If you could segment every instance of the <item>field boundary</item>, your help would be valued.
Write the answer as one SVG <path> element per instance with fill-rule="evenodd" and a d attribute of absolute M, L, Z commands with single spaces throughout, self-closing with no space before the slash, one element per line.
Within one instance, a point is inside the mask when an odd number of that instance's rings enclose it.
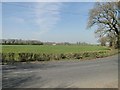
<path fill-rule="evenodd" d="M 108 50 L 110 51 L 106 50 L 108 51 L 91 51 L 87 52 L 73 53 L 69 53 L 65 54 L 67 53 L 54 54 L 50 53 L 52 54 L 41 53 L 43 54 L 39 53 L 41 54 L 37 53 L 0 53 L 1 57 L 0 59 L 2 60 L 2 64 L 13 64 L 17 62 L 27 62 L 42 61 L 40 62 L 45 61 L 51 61 L 56 60 L 54 61 L 67 60 L 89 60 L 93 59 L 106 57 L 114 55 L 118 53 L 118 50 Z"/>

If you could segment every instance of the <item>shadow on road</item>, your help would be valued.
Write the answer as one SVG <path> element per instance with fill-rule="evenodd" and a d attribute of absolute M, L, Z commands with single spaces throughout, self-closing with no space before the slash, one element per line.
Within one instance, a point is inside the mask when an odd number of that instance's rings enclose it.
<path fill-rule="evenodd" d="M 34 80 L 37 79 L 35 80 L 39 79 L 40 81 L 41 77 L 34 77 L 34 74 L 30 74 L 26 73 L 22 74 L 24 73 L 13 74 L 9 73 L 4 74 L 3 72 L 2 81 L 2 87 L 5 88 L 14 88 L 24 84 L 27 82 L 30 83 Z"/>
<path fill-rule="evenodd" d="M 48 68 L 57 67 L 59 65 L 52 65 L 54 64 L 51 65 L 47 63 L 46 64 L 42 63 L 39 64 L 35 63 L 37 64 L 31 63 L 17 63 L 19 64 L 6 65 L 2 65 L 2 69 L 3 73 L 7 70 L 7 72 L 10 70 L 17 70 L 30 69 L 39 69 L 46 70 Z"/>

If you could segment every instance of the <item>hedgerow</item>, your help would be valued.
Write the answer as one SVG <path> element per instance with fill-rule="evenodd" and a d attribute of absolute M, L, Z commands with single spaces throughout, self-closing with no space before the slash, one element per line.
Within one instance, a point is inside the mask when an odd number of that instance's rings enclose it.
<path fill-rule="evenodd" d="M 78 59 L 83 60 L 81 59 L 96 58 L 100 58 L 115 54 L 116 53 L 118 52 L 108 51 L 99 51 L 97 52 L 87 52 L 73 53 L 69 53 L 65 54 L 67 53 L 56 54 L 50 53 L 52 54 L 41 53 L 37 54 L 39 53 L 0 53 L 1 57 L 0 59 L 2 60 L 2 64 L 9 63 L 19 62 L 23 62 L 38 61 L 46 61 L 55 60 L 70 59 Z"/>

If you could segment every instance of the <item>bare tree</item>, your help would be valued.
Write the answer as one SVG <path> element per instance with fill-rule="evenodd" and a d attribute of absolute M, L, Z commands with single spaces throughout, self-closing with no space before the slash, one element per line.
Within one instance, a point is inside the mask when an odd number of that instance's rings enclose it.
<path fill-rule="evenodd" d="M 95 32 L 97 34 L 101 37 L 108 36 L 109 36 L 110 33 L 112 32 L 112 33 L 117 39 L 116 38 L 117 42 L 116 45 L 118 45 L 118 38 L 120 34 L 118 21 L 117 20 L 115 15 L 115 11 L 116 11 L 115 7 L 116 5 L 117 7 L 118 3 L 110 2 L 103 2 L 105 3 L 101 2 L 103 3 L 96 3 L 93 9 L 90 10 L 89 15 L 88 27 L 87 25 L 88 29 L 89 28 L 95 25 L 97 25 L 98 28 L 97 29 Z"/>
<path fill-rule="evenodd" d="M 100 44 L 101 42 L 101 46 L 106 46 L 107 39 L 106 41 L 107 37 L 102 37 L 100 38 L 99 39 Z"/>

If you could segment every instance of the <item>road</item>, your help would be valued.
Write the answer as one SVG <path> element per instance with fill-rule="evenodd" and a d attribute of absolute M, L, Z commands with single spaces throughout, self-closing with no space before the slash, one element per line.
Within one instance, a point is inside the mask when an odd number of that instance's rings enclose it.
<path fill-rule="evenodd" d="M 77 60 L 63 61 L 58 61 L 44 62 L 34 63 L 24 64 L 26 63 L 11 65 L 3 65 L 2 68 L 3 77 L 1 78 L 3 79 L 2 84 L 3 88 L 9 88 L 14 87 L 21 88 L 118 88 L 118 55 L 114 55 L 116 56 L 112 56 L 104 58 L 97 58 L 99 59 L 81 61 Z"/>

